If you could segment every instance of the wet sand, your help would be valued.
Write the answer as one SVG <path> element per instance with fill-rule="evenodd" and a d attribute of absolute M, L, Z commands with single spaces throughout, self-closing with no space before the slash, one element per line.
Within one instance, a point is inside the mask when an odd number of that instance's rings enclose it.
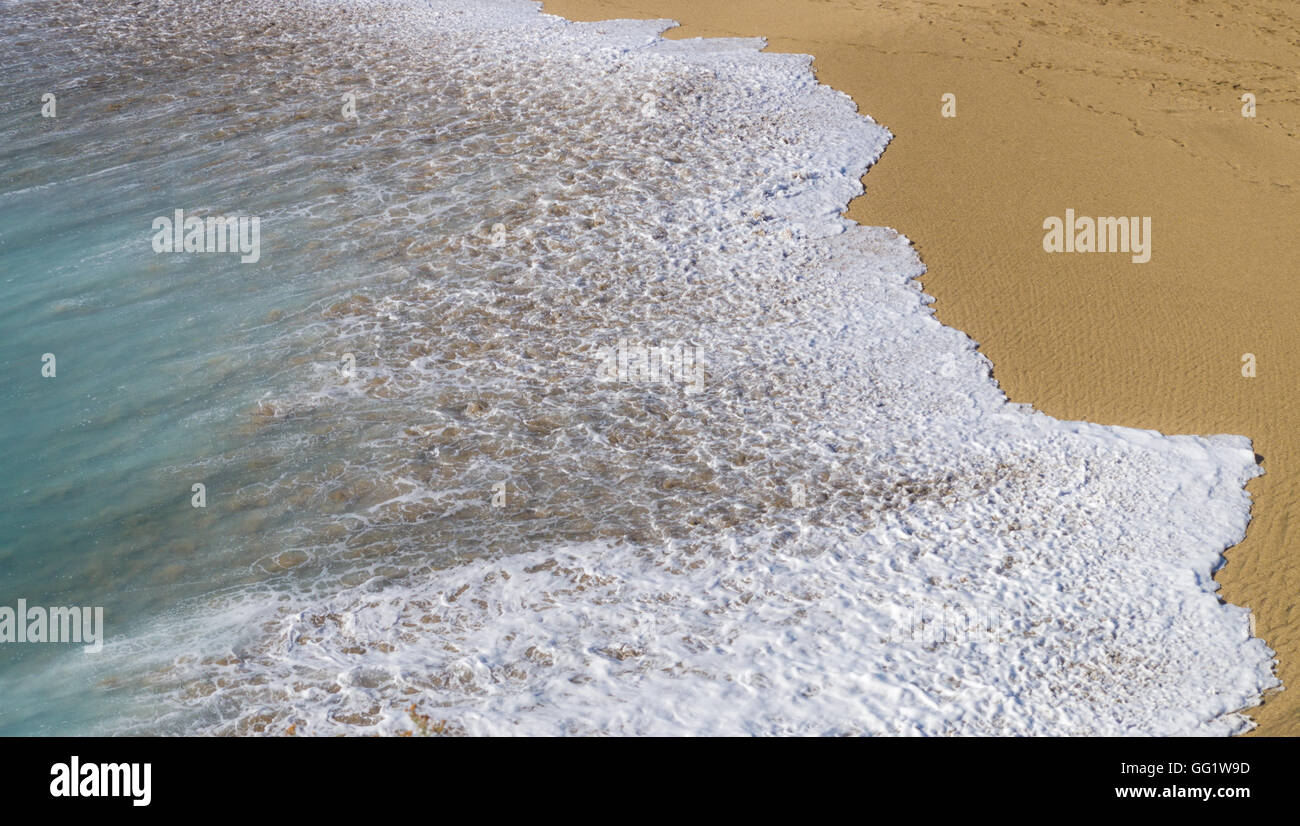
<path fill-rule="evenodd" d="M 861 223 L 894 227 L 913 240 L 929 271 L 922 281 L 942 322 L 970 334 L 994 364 L 995 377 L 1013 401 L 1030 403 L 1052 416 L 1179 433 L 1230 433 L 1250 436 L 1267 475 L 1250 482 L 1254 513 L 1246 541 L 1227 551 L 1227 564 L 1217 575 L 1223 599 L 1254 609 L 1259 634 L 1277 652 L 1279 676 L 1288 687 L 1300 682 L 1300 269 L 1300 11 L 1293 0 L 1242 2 L 1061 0 L 1028 2 L 887 0 L 545 0 L 544 11 L 573 19 L 672 18 L 684 24 L 668 37 L 763 36 L 773 51 L 812 53 L 819 80 L 851 95 L 862 110 L 896 134 L 881 162 L 865 177 L 866 194 L 850 205 L 849 216 Z M 1152 260 L 1138 265 L 1126 254 L 1049 254 L 1043 250 L 1043 220 L 1069 209 L 1086 216 L 1151 216 Z M 1281 690 L 1252 712 L 1262 735 L 1300 735 L 1300 691 Z M 956 117 L 941 116 L 941 96 L 956 95 Z M 1242 117 L 1242 94 L 1255 95 L 1256 117 Z M 1255 356 L 1256 376 L 1243 377 L 1243 354 Z"/>

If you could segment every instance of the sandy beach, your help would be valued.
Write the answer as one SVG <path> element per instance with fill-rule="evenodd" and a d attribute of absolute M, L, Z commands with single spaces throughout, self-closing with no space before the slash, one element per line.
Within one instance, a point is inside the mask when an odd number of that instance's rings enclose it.
<path fill-rule="evenodd" d="M 1155 9 L 1129 3 L 908 5 L 636 0 L 544 5 L 530 0 L 234 0 L 217 15 L 202 0 L 39 0 L 0 17 L 0 88 L 6 157 L 0 180 L 0 355 L 7 391 L 0 395 L 0 655 L 0 735 L 1172 737 L 1294 733 L 1295 568 L 1285 557 L 1300 458 L 1287 394 L 1295 367 L 1293 258 L 1299 94 L 1294 91 L 1297 27 L 1278 13 Z M 1266 774 L 1148 785 L 1193 753 L 1150 767 L 1121 754 L 1101 797 L 1247 797 Z M 1240 760 L 1215 773 L 1250 774 Z"/>
<path fill-rule="evenodd" d="M 1248 538 L 1227 552 L 1227 564 L 1217 575 L 1223 599 L 1253 609 L 1259 634 L 1277 652 L 1279 677 L 1290 687 L 1300 676 L 1300 567 L 1293 552 L 1300 509 L 1300 407 L 1294 404 L 1300 372 L 1300 287 L 1295 268 L 1300 189 L 1300 10 L 1291 2 L 1088 2 L 926 2 L 922 0 L 753 0 L 703 3 L 684 0 L 547 0 L 544 11 L 577 20 L 668 17 L 683 24 L 667 37 L 765 36 L 770 50 L 813 54 L 819 80 L 852 96 L 861 109 L 896 135 L 848 214 L 860 223 L 894 227 L 912 239 L 929 270 L 922 281 L 941 321 L 970 335 L 994 364 L 996 379 L 1013 401 L 1028 403 L 1057 418 L 1192 434 L 1232 433 L 1250 437 L 1266 473 L 1247 486 L 1255 501 Z M 1071 209 L 1080 215 L 1152 217 L 1151 261 L 1133 264 L 1128 255 L 1047 254 L 1043 247 L 1043 220 Z M 1300 693 L 1283 689 L 1252 711 L 1260 735 L 1300 735 Z M 955 95 L 956 117 L 942 117 L 941 96 Z M 1255 95 L 1255 117 L 1243 117 L 1245 93 Z M 1242 375 L 1245 354 L 1254 356 L 1255 376 Z"/>

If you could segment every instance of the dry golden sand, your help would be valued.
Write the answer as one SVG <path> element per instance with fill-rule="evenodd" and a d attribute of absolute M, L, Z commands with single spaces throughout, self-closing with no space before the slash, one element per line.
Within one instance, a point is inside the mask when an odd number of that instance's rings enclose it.
<path fill-rule="evenodd" d="M 1293 0 L 1055 0 L 1051 2 L 872 0 L 545 0 L 545 11 L 572 19 L 671 18 L 684 24 L 669 37 L 763 36 L 773 51 L 812 53 L 819 80 L 847 94 L 897 136 L 848 213 L 858 222 L 895 227 L 913 240 L 929 270 L 923 281 L 942 322 L 970 334 L 994 364 L 997 381 L 1014 401 L 1027 402 L 1055 417 L 1183 433 L 1249 435 L 1267 473 L 1248 485 L 1255 501 L 1248 538 L 1227 553 L 1221 596 L 1256 611 L 1258 633 L 1277 651 L 1279 675 L 1288 687 L 1300 684 L 1300 571 L 1295 551 L 1300 532 L 1300 406 L 1293 403 L 1300 374 L 1300 243 L 1300 4 Z M 1068 208 L 1087 216 L 1152 216 L 1154 253 L 1149 264 L 1134 264 L 1123 254 L 1045 254 L 1042 221 Z M 1253 714 L 1265 734 L 1300 735 L 1300 690 L 1276 692 Z M 939 97 L 949 91 L 957 96 L 957 118 L 941 118 Z M 1240 361 L 1246 352 L 1257 356 L 1258 377 L 1243 378 Z M 1242 118 L 1241 94 L 1257 97 L 1257 118 Z"/>

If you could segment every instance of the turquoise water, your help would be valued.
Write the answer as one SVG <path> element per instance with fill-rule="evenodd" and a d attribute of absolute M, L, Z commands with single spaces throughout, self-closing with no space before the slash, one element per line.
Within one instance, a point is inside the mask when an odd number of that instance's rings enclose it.
<path fill-rule="evenodd" d="M 3 382 L 0 398 L 0 576 L 5 604 L 104 606 L 109 636 L 129 634 L 134 623 L 193 595 L 266 579 L 274 556 L 294 544 L 275 532 L 294 529 L 304 520 L 294 507 L 265 493 L 279 478 L 294 477 L 348 452 L 349 429 L 304 425 L 265 406 L 265 400 L 301 386 L 342 383 L 338 362 L 343 350 L 321 325 L 329 304 L 411 276 L 383 260 L 384 238 L 371 231 L 402 171 L 391 167 L 392 144 L 341 117 L 333 87 L 353 88 L 346 72 L 305 89 L 296 82 L 294 61 L 250 85 L 234 59 L 214 74 L 212 57 L 174 47 L 154 52 L 98 34 L 53 25 L 47 17 L 96 19 L 94 11 L 69 4 L 6 4 L 0 28 L 0 358 Z M 255 264 L 223 253 L 156 254 L 152 221 L 180 208 L 197 214 L 259 216 L 261 256 Z M 74 702 L 5 703 L 0 710 L 0 734 L 59 731 L 109 694 L 90 685 L 54 689 L 89 693 Z M 68 653 L 55 646 L 8 646 L 0 650 L 0 682 L 34 674 Z M 206 486 L 206 508 L 192 507 L 193 484 Z M 55 117 L 42 117 L 44 93 L 55 94 Z M 43 376 L 44 354 L 55 355 L 55 376 Z M 62 32 L 56 39 L 38 35 L 50 27 Z"/>
<path fill-rule="evenodd" d="M 326 24 L 295 14 L 288 4 L 244 4 L 214 17 L 200 3 L 104 8 L 69 2 L 8 3 L 0 32 L 0 274 L 5 472 L 0 482 L 0 604 L 103 606 L 113 657 L 89 658 L 69 645 L 0 648 L 0 734 L 80 731 L 121 715 L 146 717 L 170 658 L 236 656 L 258 627 L 205 627 L 192 613 L 215 600 L 271 600 L 395 580 L 470 557 L 594 539 L 658 540 L 735 522 L 712 453 L 729 450 L 735 432 L 717 432 L 713 451 L 691 441 L 702 421 L 669 417 L 658 388 L 611 389 L 597 381 L 601 349 L 622 339 L 668 344 L 704 331 L 709 293 L 682 307 L 679 287 L 662 283 L 696 266 L 690 258 L 664 262 L 662 226 L 676 208 L 684 230 L 714 233 L 679 205 L 714 195 L 727 176 L 662 160 L 679 137 L 668 121 L 629 128 L 609 107 L 640 113 L 643 77 L 571 87 L 572 69 L 562 62 L 537 79 L 518 75 L 512 56 L 476 51 L 473 39 L 431 29 L 411 39 L 406 9 L 338 14 Z M 236 253 L 156 253 L 154 219 L 186 214 L 258 217 L 261 258 L 244 264 Z M 160 628 L 187 641 L 137 652 Z M 695 480 L 660 496 L 664 479 L 684 470 Z M 508 480 L 511 508 L 492 507 L 493 492 Z M 45 93 L 56 95 L 56 117 L 41 116 Z M 205 485 L 206 507 L 192 507 L 194 484 Z M 57 358 L 54 377 L 41 375 L 45 353 Z"/>

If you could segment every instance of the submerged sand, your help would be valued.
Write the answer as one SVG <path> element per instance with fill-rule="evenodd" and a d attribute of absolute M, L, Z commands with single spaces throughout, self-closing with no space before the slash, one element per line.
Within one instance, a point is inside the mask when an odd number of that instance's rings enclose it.
<path fill-rule="evenodd" d="M 1030 403 L 1054 417 L 1183 433 L 1232 433 L 1250 436 L 1267 474 L 1249 484 L 1255 506 L 1247 540 L 1229 551 L 1219 576 L 1223 599 L 1254 609 L 1259 634 L 1277 651 L 1279 677 L 1290 686 L 1300 675 L 1300 575 L 1290 523 L 1300 519 L 1300 408 L 1293 403 L 1300 374 L 1300 278 L 1295 263 L 1300 243 L 1300 8 L 1292 0 L 1116 2 L 1097 0 L 927 2 L 923 0 L 752 0 L 706 3 L 695 0 L 545 0 L 545 11 L 572 19 L 671 18 L 684 24 L 668 37 L 763 36 L 773 51 L 812 53 L 819 80 L 852 96 L 861 109 L 895 133 L 895 142 L 865 180 L 867 194 L 852 204 L 848 215 L 861 223 L 895 227 L 912 239 L 929 269 L 923 281 L 942 322 L 970 334 L 995 365 L 995 377 L 1013 401 Z M 1067 208 L 1083 216 L 1151 216 L 1153 255 L 1142 265 L 1121 254 L 1047 254 L 1042 248 L 1044 217 L 1064 215 Z M 1282 690 L 1252 712 L 1263 734 L 1300 735 L 1300 693 Z M 940 98 L 956 95 L 957 117 L 942 118 Z M 1256 117 L 1242 117 L 1243 93 L 1256 96 Z M 1242 357 L 1249 352 L 1257 365 L 1253 379 L 1242 376 Z"/>

